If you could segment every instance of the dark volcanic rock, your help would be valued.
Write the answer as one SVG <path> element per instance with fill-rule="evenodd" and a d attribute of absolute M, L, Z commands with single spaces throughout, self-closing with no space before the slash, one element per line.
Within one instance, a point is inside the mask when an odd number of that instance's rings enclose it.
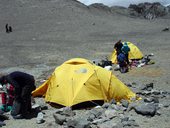
<path fill-rule="evenodd" d="M 154 116 L 156 112 L 156 106 L 153 104 L 142 104 L 140 105 L 139 105 L 135 107 L 134 108 L 136 112 L 136 113 L 149 116 Z"/>
<path fill-rule="evenodd" d="M 144 102 L 151 103 L 151 102 L 155 103 L 159 103 L 159 99 L 155 97 L 149 97 L 151 98 L 146 98 L 145 97 Z"/>
<path fill-rule="evenodd" d="M 153 83 L 148 83 L 150 84 L 147 84 L 141 87 L 141 90 L 145 90 L 150 91 L 152 90 L 154 86 L 153 87 Z"/>
<path fill-rule="evenodd" d="M 137 5 L 133 4 L 132 3 L 129 7 L 130 10 L 131 8 L 131 11 L 135 11 L 136 12 L 136 16 L 142 16 L 147 19 L 153 19 L 157 17 L 161 17 L 166 15 L 168 12 L 168 8 L 165 7 L 159 3 L 158 2 L 154 3 L 150 3 L 146 2 L 147 3 L 141 3 Z"/>
<path fill-rule="evenodd" d="M 162 30 L 164 32 L 169 31 L 169 27 L 167 27 Z"/>

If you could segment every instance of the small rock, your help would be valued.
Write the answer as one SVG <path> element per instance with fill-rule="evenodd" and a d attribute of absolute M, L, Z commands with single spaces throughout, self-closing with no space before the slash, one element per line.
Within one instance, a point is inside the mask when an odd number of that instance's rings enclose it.
<path fill-rule="evenodd" d="M 157 110 L 163 107 L 165 105 L 158 103 L 160 104 L 155 104 L 155 105 L 157 108 Z"/>
<path fill-rule="evenodd" d="M 151 102 L 155 103 L 159 103 L 159 99 L 154 97 L 155 98 L 152 97 L 150 98 L 146 98 L 145 97 L 144 102 L 149 103 L 153 103 Z"/>
<path fill-rule="evenodd" d="M 90 127 L 91 128 L 97 128 L 99 127 L 95 124 L 91 124 Z"/>
<path fill-rule="evenodd" d="M 137 83 L 136 82 L 132 82 L 132 85 L 137 85 Z"/>
<path fill-rule="evenodd" d="M 167 102 L 163 104 L 163 107 L 168 108 L 170 105 L 170 103 L 167 103 Z"/>
<path fill-rule="evenodd" d="M 104 123 L 96 125 L 99 127 L 97 128 L 123 128 L 123 125 L 120 123 L 116 123 L 111 120 L 112 121 L 108 121 Z"/>
<path fill-rule="evenodd" d="M 148 96 L 146 95 L 151 95 L 151 92 L 149 91 L 144 91 L 143 90 L 142 95 Z"/>
<path fill-rule="evenodd" d="M 122 106 L 126 108 L 128 108 L 129 104 L 130 103 L 126 100 L 122 99 L 121 102 Z"/>
<path fill-rule="evenodd" d="M 146 84 L 147 89 L 148 88 L 152 88 L 153 89 L 154 88 L 154 84 L 152 83 L 148 84 Z M 148 89 L 148 91 L 149 91 L 149 90 Z"/>
<path fill-rule="evenodd" d="M 92 124 L 90 122 L 84 119 L 79 119 L 81 118 L 77 119 L 72 120 L 74 119 L 72 119 L 68 120 L 66 124 L 67 124 L 68 127 L 75 128 L 90 128 L 90 124 Z"/>
<path fill-rule="evenodd" d="M 40 106 L 41 110 L 47 110 L 48 108 L 48 106 L 44 105 L 42 105 Z"/>
<path fill-rule="evenodd" d="M 159 99 L 157 97 L 153 97 L 153 102 L 155 103 L 159 103 Z"/>
<path fill-rule="evenodd" d="M 129 119 L 129 117 L 125 117 L 121 119 L 121 122 L 128 121 Z"/>
<path fill-rule="evenodd" d="M 44 118 L 44 114 L 41 112 L 39 112 L 36 119 L 36 123 L 39 124 L 46 122 L 45 121 L 43 118 Z"/>
<path fill-rule="evenodd" d="M 116 102 L 113 98 L 110 102 L 110 104 L 116 104 Z"/>
<path fill-rule="evenodd" d="M 36 109 L 41 107 L 40 106 L 39 104 L 34 104 L 33 106 L 32 104 L 32 109 Z"/>
<path fill-rule="evenodd" d="M 154 100 L 151 98 L 146 98 L 145 97 L 144 102 L 150 103 Z"/>
<path fill-rule="evenodd" d="M 67 122 L 67 126 L 71 128 L 75 128 L 75 125 L 76 127 L 78 122 L 76 120 L 72 120 L 70 118 Z"/>
<path fill-rule="evenodd" d="M 90 128 L 90 124 L 92 124 L 90 122 L 85 120 L 80 120 L 82 121 L 78 122 L 77 126 L 74 128 Z"/>
<path fill-rule="evenodd" d="M 147 90 L 147 91 L 151 91 L 153 88 L 152 87 L 148 87 Z"/>
<path fill-rule="evenodd" d="M 121 107 L 118 105 L 112 104 L 110 108 L 111 108 L 118 111 L 119 110 L 121 110 Z"/>
<path fill-rule="evenodd" d="M 115 110 L 106 110 L 105 112 L 105 116 L 110 119 L 114 118 L 115 116 L 116 118 L 118 114 L 117 113 Z"/>
<path fill-rule="evenodd" d="M 88 121 L 92 121 L 96 118 L 94 114 L 90 114 L 90 115 L 87 119 Z"/>
<path fill-rule="evenodd" d="M 66 121 L 66 117 L 62 115 L 54 113 L 53 116 L 54 118 L 56 123 L 61 125 Z"/>
<path fill-rule="evenodd" d="M 145 90 L 150 91 L 153 89 L 153 83 L 149 83 L 151 84 L 146 84 L 145 86 L 141 87 L 141 90 Z"/>
<path fill-rule="evenodd" d="M 141 96 L 136 95 L 136 97 L 134 97 L 130 98 L 130 101 L 135 102 L 135 101 L 138 99 L 136 98 Z"/>
<path fill-rule="evenodd" d="M 93 107 L 96 109 L 101 108 L 102 107 L 98 105 L 98 106 Z"/>
<path fill-rule="evenodd" d="M 109 120 L 111 119 L 97 119 L 91 122 L 94 124 L 100 124 Z"/>
<path fill-rule="evenodd" d="M 69 107 L 65 107 L 62 113 L 63 114 L 67 116 L 74 116 L 75 115 L 75 111 L 74 113 L 73 110 Z"/>
<path fill-rule="evenodd" d="M 110 106 L 110 103 L 105 103 L 101 106 L 106 109 Z"/>
<path fill-rule="evenodd" d="M 76 114 L 70 107 L 63 107 L 65 108 L 57 109 L 56 113 L 60 114 L 60 115 L 73 116 Z"/>
<path fill-rule="evenodd" d="M 101 116 L 104 111 L 103 109 L 92 109 L 91 111 L 90 109 L 90 114 L 92 114 L 96 117 L 94 118 L 99 118 Z"/>
<path fill-rule="evenodd" d="M 132 84 L 125 84 L 129 87 L 132 87 Z"/>
<path fill-rule="evenodd" d="M 62 108 L 60 109 L 56 109 L 56 112 L 55 113 L 61 114 L 62 113 L 64 109 Z"/>
<path fill-rule="evenodd" d="M 162 30 L 163 31 L 169 31 L 169 27 L 167 27 Z"/>
<path fill-rule="evenodd" d="M 129 126 L 130 127 L 134 127 L 132 126 L 136 127 L 140 127 L 139 126 L 135 121 L 136 120 L 128 120 L 130 121 L 126 121 L 122 122 L 123 126 L 124 127 Z"/>
<path fill-rule="evenodd" d="M 151 93 L 155 95 L 160 95 L 161 94 L 160 91 L 156 90 L 152 90 Z"/>
<path fill-rule="evenodd" d="M 166 91 L 161 91 L 161 94 L 163 95 L 167 95 L 170 94 Z"/>
<path fill-rule="evenodd" d="M 156 115 L 160 116 L 161 114 L 161 112 L 160 111 L 156 111 Z"/>

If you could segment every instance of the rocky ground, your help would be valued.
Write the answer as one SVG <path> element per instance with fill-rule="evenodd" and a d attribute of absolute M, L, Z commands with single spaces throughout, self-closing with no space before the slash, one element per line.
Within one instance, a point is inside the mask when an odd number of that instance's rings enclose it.
<path fill-rule="evenodd" d="M 128 9 L 120 7 L 111 7 L 111 11 L 106 7 L 93 5 L 88 7 L 80 3 L 73 0 L 12 0 L 14 1 L 1 0 L 0 3 L 0 31 L 0 69 L 1 73 L 8 73 L 17 70 L 24 71 L 33 74 L 35 77 L 37 86 L 53 72 L 54 68 L 58 66 L 70 58 L 81 57 L 89 59 L 100 59 L 111 54 L 115 42 L 120 39 L 124 41 L 130 41 L 139 47 L 144 54 L 154 53 L 152 59 L 156 63 L 153 65 L 149 65 L 139 68 L 132 68 L 127 74 L 122 74 L 118 71 L 112 71 L 116 76 L 126 84 L 135 92 L 143 98 L 141 101 L 129 104 L 125 101 L 123 101 L 117 106 L 114 101 L 95 108 L 76 110 L 70 110 L 69 108 L 57 109 L 52 107 L 44 102 L 43 98 L 35 98 L 36 104 L 39 104 L 44 114 L 44 121 L 41 125 L 36 123 L 36 117 L 29 119 L 15 120 L 10 117 L 9 113 L 5 114 L 9 116 L 9 120 L 5 120 L 6 126 L 2 127 L 13 128 L 28 128 L 33 127 L 37 128 L 52 127 L 94 127 L 107 128 L 115 127 L 122 128 L 120 127 L 130 128 L 135 127 L 148 128 L 152 127 L 157 128 L 168 128 L 170 124 L 169 99 L 170 85 L 170 70 L 169 72 L 170 64 L 169 53 L 170 43 L 170 31 L 161 31 L 170 25 L 169 14 L 148 20 L 141 16 L 132 16 Z M 5 24 L 7 23 L 13 27 L 13 33 L 5 33 Z M 49 109 L 45 109 L 44 105 Z"/>

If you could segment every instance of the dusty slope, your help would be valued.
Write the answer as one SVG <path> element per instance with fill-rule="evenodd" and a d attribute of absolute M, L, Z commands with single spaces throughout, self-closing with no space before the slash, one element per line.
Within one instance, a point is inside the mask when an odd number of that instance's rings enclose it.
<path fill-rule="evenodd" d="M 154 59 L 157 64 L 138 69 L 134 69 L 126 74 L 115 73 L 123 82 L 128 83 L 135 82 L 142 84 L 154 82 L 156 88 L 164 90 L 170 90 L 170 76 L 169 65 L 170 61 L 169 57 L 170 53 L 169 48 L 170 50 L 170 32 L 161 32 L 162 29 L 170 25 L 170 19 L 156 19 L 151 21 L 137 18 L 133 18 L 93 8 L 89 8 L 77 2 L 70 0 L 12 0 L 14 1 L 1 0 L 0 3 L 0 54 L 1 61 L 0 62 L 0 70 L 3 72 L 10 72 L 14 70 L 21 70 L 32 73 L 37 79 L 44 71 L 48 71 L 68 59 L 76 57 L 83 57 L 88 59 L 101 58 L 110 55 L 113 48 L 113 44 L 119 39 L 131 41 L 135 43 L 142 50 L 144 54 L 153 53 L 155 54 Z M 21 120 L 15 122 L 11 121 L 7 122 L 7 127 L 17 127 L 19 123 L 21 127 L 30 127 L 29 124 L 32 123 L 33 127 L 43 127 L 43 125 L 36 126 L 34 118 L 33 120 L 26 121 L 23 125 Z M 163 116 L 155 119 L 153 117 L 150 124 L 153 125 L 158 118 L 160 121 L 160 126 L 164 124 L 168 126 L 169 117 Z M 8 23 L 13 26 L 13 32 L 9 34 L 5 33 L 5 24 Z M 141 124 L 141 126 L 147 127 L 151 127 L 149 124 Z M 155 124 L 154 127 L 158 127 Z"/>

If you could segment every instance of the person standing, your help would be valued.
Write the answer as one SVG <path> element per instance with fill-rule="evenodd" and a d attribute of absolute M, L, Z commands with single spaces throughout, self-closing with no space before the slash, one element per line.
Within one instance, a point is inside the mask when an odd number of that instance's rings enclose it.
<path fill-rule="evenodd" d="M 8 24 L 6 24 L 5 27 L 6 33 L 9 33 Z"/>
<path fill-rule="evenodd" d="M 7 85 L 9 84 L 13 86 L 14 88 L 14 100 L 11 112 L 11 115 L 14 117 L 12 118 L 18 119 L 23 118 L 27 118 L 28 115 L 31 110 L 31 92 L 36 89 L 35 85 L 35 81 L 33 76 L 29 74 L 23 72 L 17 71 L 16 71 L 6 75 L 2 76 L 0 79 L 0 83 L 3 85 Z"/>
<path fill-rule="evenodd" d="M 118 56 L 121 52 L 121 48 L 123 47 L 123 45 L 121 41 L 120 39 L 114 46 L 115 51 L 116 50 Z"/>
<path fill-rule="evenodd" d="M 130 49 L 127 43 L 128 42 L 125 42 L 122 47 L 121 50 L 124 55 L 125 55 L 126 59 L 126 62 L 128 66 L 129 64 L 129 55 Z"/>
<path fill-rule="evenodd" d="M 9 26 L 9 32 L 12 32 L 13 31 L 11 26 Z"/>
<path fill-rule="evenodd" d="M 5 26 L 6 33 L 9 33 L 13 31 L 12 28 L 12 26 L 9 26 L 7 23 Z"/>

